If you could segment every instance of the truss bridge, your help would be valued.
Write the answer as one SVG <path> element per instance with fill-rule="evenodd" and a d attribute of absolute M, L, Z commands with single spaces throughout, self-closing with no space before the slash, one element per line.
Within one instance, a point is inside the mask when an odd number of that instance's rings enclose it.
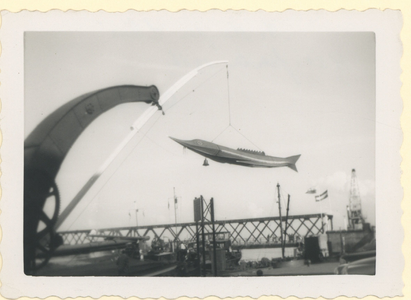
<path fill-rule="evenodd" d="M 234 220 L 215 221 L 216 233 L 221 232 L 228 233 L 231 241 L 234 248 L 259 248 L 279 244 L 281 239 L 281 226 L 285 226 L 285 217 L 264 217 L 262 218 L 234 219 Z M 105 236 L 122 237 L 150 236 L 151 239 L 155 238 L 159 238 L 163 239 L 167 238 L 171 241 L 196 241 L 196 222 L 189 223 L 185 223 L 154 225 L 99 229 L 98 233 Z M 286 244 L 294 244 L 300 241 L 303 237 L 323 233 L 328 230 L 333 230 L 333 216 L 326 214 L 309 214 L 305 215 L 300 215 L 288 216 L 287 235 L 285 239 Z M 91 230 L 76 230 L 74 231 L 62 231 L 57 233 L 63 238 L 64 244 L 71 245 L 90 243 L 97 239 L 88 235 Z M 212 222 L 205 222 L 205 232 L 212 233 Z"/>

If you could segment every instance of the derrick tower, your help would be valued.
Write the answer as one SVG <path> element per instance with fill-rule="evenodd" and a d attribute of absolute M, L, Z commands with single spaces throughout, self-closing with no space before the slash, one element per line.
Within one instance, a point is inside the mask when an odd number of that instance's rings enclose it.
<path fill-rule="evenodd" d="M 350 192 L 349 202 L 349 206 L 347 206 L 348 228 L 349 230 L 362 229 L 363 227 L 364 219 L 362 213 L 361 200 L 358 183 L 355 169 L 352 169 L 351 181 Z"/>

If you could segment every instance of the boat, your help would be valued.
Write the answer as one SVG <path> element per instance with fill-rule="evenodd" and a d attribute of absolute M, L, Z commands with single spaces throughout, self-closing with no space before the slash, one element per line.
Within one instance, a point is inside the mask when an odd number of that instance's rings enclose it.
<path fill-rule="evenodd" d="M 64 245 L 57 248 L 53 255 L 45 266 L 32 275 L 39 276 L 164 276 L 173 272 L 177 268 L 176 254 L 167 248 L 160 251 L 156 248 L 152 250 L 146 243 L 149 237 L 127 237 L 100 236 L 101 240 L 79 245 Z M 40 252 L 36 259 L 42 260 L 43 258 Z"/>

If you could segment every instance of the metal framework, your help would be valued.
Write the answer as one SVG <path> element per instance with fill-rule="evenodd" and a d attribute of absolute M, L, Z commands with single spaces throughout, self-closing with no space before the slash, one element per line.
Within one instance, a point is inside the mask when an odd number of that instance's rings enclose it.
<path fill-rule="evenodd" d="M 229 232 L 233 246 L 261 245 L 274 244 L 279 243 L 280 231 L 280 224 L 285 224 L 285 217 L 266 217 L 264 218 L 234 219 L 234 220 L 215 221 L 216 228 L 216 232 Z M 176 241 L 180 240 L 189 241 L 195 241 L 196 237 L 196 222 L 189 223 L 167 224 L 132 227 L 109 228 L 97 230 L 99 234 L 114 237 L 125 237 L 148 236 L 159 238 L 163 238 L 167 237 L 171 240 Z M 300 215 L 288 216 L 288 228 L 286 242 L 291 243 L 296 243 L 298 239 L 306 236 L 319 234 L 324 232 L 325 225 L 322 221 L 322 217 L 326 217 L 331 223 L 331 231 L 333 228 L 333 216 L 325 214 L 310 214 L 306 215 Z M 78 230 L 74 231 L 66 231 L 58 232 L 63 239 L 64 243 L 73 245 L 92 242 L 96 239 L 88 236 L 91 230 Z M 204 223 L 206 232 L 211 234 L 212 230 L 212 223 L 208 221 Z"/>
<path fill-rule="evenodd" d="M 357 229 L 362 229 L 363 224 L 364 220 L 362 213 L 361 200 L 358 182 L 355 169 L 352 169 L 351 184 L 350 189 L 349 206 L 347 207 L 348 221 L 348 229 L 354 230 Z"/>

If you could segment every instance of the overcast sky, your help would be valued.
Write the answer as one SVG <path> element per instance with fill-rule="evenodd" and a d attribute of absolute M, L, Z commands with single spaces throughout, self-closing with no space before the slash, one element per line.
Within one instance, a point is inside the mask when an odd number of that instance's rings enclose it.
<path fill-rule="evenodd" d="M 201 33 L 196 32 L 120 33 L 53 33 L 27 32 L 25 36 L 25 136 L 29 134 L 41 120 L 63 104 L 87 92 L 112 86 L 128 84 L 157 86 L 162 94 L 184 75 L 202 64 L 218 60 L 228 60 L 229 81 L 225 65 L 211 66 L 201 72 L 164 105 L 165 116 L 158 111 L 90 191 L 60 229 L 86 229 L 135 225 L 134 205 L 139 209 L 138 218 L 139 225 L 174 223 L 172 200 L 174 186 L 179 199 L 178 222 L 193 222 L 193 199 L 201 195 L 207 199 L 215 197 L 216 220 L 278 216 L 276 184 L 282 185 L 284 199 L 291 194 L 290 214 L 333 213 L 335 230 L 343 226 L 349 199 L 351 169 L 356 168 L 364 211 L 370 223 L 375 224 L 375 38 L 373 33 Z M 90 125 L 70 151 L 60 170 L 57 180 L 64 208 L 88 179 L 129 131 L 131 125 L 149 105 L 145 104 L 124 104 L 109 111 Z M 233 148 L 247 148 L 264 151 L 268 155 L 282 157 L 302 154 L 297 164 L 298 173 L 288 168 L 250 168 L 211 161 L 209 167 L 202 167 L 203 158 L 172 141 L 168 136 L 189 140 L 198 138 Z M 329 199 L 316 204 L 313 195 L 305 194 L 309 187 L 316 187 L 320 192 L 328 190 Z M 229 117 L 229 102 L 233 127 L 228 127 Z"/>

